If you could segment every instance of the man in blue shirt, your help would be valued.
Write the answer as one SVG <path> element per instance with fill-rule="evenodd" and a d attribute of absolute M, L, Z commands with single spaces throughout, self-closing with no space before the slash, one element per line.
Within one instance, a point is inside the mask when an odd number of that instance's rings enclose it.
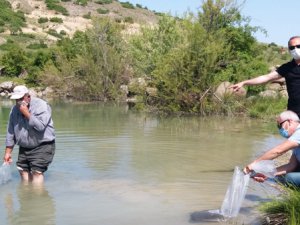
<path fill-rule="evenodd" d="M 279 129 L 279 133 L 285 138 L 288 138 L 284 142 L 274 147 L 255 160 L 244 168 L 244 173 L 248 174 L 253 171 L 254 164 L 260 161 L 265 160 L 272 160 L 289 151 L 289 150 L 293 150 L 292 154 L 288 163 L 277 167 L 277 173 L 275 174 L 280 182 L 287 184 L 292 184 L 292 185 L 300 187 L 300 174 L 299 170 L 300 160 L 300 121 L 298 115 L 292 111 L 287 110 L 281 113 L 277 119 L 277 125 Z M 259 182 L 265 181 L 268 178 L 262 174 L 254 175 L 254 179 Z"/>
<path fill-rule="evenodd" d="M 12 162 L 11 154 L 15 145 L 19 145 L 19 150 L 18 159 L 16 164 L 21 176 L 22 180 L 26 182 L 32 181 L 35 184 L 42 184 L 44 180 L 44 176 L 43 173 L 47 170 L 50 163 L 52 162 L 55 151 L 55 137 L 51 108 L 47 102 L 39 98 L 30 97 L 29 91 L 25 86 L 19 85 L 14 88 L 10 98 L 15 100 L 16 104 L 12 107 L 7 128 L 6 141 L 6 147 L 4 157 L 4 161 L 10 163 Z"/>

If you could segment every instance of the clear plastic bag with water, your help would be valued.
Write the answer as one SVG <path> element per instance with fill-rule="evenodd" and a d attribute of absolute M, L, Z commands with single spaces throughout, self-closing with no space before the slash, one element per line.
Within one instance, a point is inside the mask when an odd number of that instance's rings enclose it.
<path fill-rule="evenodd" d="M 232 181 L 228 188 L 220 210 L 220 214 L 228 218 L 236 217 L 238 214 L 240 210 L 241 206 L 246 194 L 249 182 L 250 175 L 249 174 L 245 175 L 241 169 L 237 166 L 236 165 L 233 176 Z"/>
<path fill-rule="evenodd" d="M 276 168 L 275 164 L 273 160 L 263 160 L 258 162 L 254 164 L 253 163 L 252 169 L 253 169 L 255 173 L 260 173 L 268 177 L 269 178 L 274 178 L 277 171 Z"/>
<path fill-rule="evenodd" d="M 0 168 L 0 185 L 3 184 L 4 184 L 11 180 L 12 176 L 11 168 L 10 164 L 6 163 L 5 164 L 4 162 Z"/>

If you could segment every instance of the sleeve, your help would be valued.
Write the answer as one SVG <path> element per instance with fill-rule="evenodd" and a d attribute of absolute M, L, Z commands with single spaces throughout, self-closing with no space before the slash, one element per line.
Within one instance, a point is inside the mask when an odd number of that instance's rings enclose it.
<path fill-rule="evenodd" d="M 29 119 L 29 126 L 33 127 L 35 130 L 40 131 L 44 131 L 49 123 L 51 119 L 51 109 L 49 105 L 45 102 L 41 102 L 43 103 L 39 104 L 33 113 L 31 113 L 31 115 Z"/>
<path fill-rule="evenodd" d="M 287 63 L 286 63 L 280 66 L 280 67 L 276 69 L 277 72 L 280 76 L 285 77 L 288 72 L 288 70 L 290 62 L 289 62 Z"/>
<path fill-rule="evenodd" d="M 292 136 L 287 139 L 293 141 L 294 141 L 298 143 L 300 146 L 300 128 L 297 128 L 297 129 Z"/>

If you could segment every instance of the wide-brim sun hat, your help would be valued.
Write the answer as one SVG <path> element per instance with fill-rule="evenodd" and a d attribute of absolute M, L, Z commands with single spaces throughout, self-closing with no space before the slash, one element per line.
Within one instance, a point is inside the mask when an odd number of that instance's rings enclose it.
<path fill-rule="evenodd" d="M 22 98 L 25 94 L 29 93 L 29 91 L 26 86 L 22 85 L 19 85 L 14 88 L 12 93 L 11 94 L 10 99 L 18 99 Z"/>

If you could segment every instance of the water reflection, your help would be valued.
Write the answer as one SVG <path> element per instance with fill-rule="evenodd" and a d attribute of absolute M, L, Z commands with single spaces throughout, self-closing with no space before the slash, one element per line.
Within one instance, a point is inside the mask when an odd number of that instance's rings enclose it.
<path fill-rule="evenodd" d="M 7 224 L 11 224 L 34 225 L 48 225 L 55 224 L 55 207 L 52 198 L 44 187 L 40 186 L 39 187 L 33 186 L 29 184 L 25 184 L 21 183 L 16 190 L 17 197 L 15 202 L 12 193 L 8 193 L 4 198 L 5 205 L 7 212 Z"/>

